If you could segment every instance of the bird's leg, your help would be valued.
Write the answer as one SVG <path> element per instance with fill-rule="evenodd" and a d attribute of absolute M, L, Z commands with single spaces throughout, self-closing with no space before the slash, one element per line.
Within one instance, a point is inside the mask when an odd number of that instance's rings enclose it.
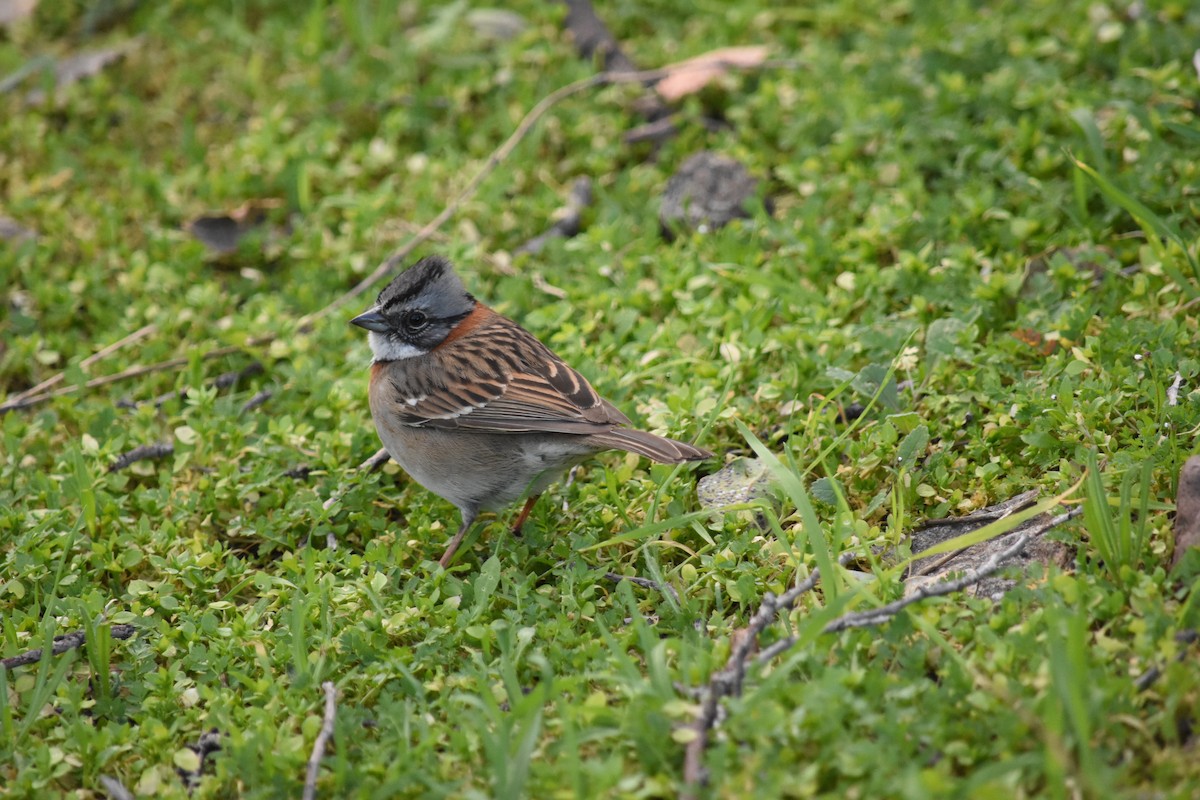
<path fill-rule="evenodd" d="M 462 540 L 474 521 L 477 513 L 468 513 L 464 511 L 461 512 L 462 520 L 461 524 L 455 535 L 449 542 L 445 551 L 439 560 L 440 566 L 444 569 L 448 568 Z"/>
<path fill-rule="evenodd" d="M 527 520 L 536 502 L 540 496 L 539 493 L 528 498 L 512 527 L 512 535 L 519 537 L 521 534 L 521 530 L 524 524 Z"/>

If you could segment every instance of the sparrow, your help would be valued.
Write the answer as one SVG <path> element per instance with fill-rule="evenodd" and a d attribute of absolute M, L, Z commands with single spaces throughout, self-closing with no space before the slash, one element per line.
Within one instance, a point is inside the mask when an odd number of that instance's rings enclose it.
<path fill-rule="evenodd" d="M 373 357 L 369 386 L 369 406 L 380 440 L 393 460 L 423 487 L 458 507 L 462 522 L 438 562 L 445 569 L 480 511 L 499 509 L 524 497 L 525 503 L 512 529 L 518 534 L 540 494 L 566 470 L 598 452 L 613 449 L 637 453 L 658 462 L 671 464 L 711 458 L 711 452 L 630 427 L 630 419 L 599 395 L 587 380 L 524 328 L 480 302 L 467 292 L 448 259 L 429 255 L 399 274 L 381 291 L 375 304 L 349 322 L 366 330 Z"/>

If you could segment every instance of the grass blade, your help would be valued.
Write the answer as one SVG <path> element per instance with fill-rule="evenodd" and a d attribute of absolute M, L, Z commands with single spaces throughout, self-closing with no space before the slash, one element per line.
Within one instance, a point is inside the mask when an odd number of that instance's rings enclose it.
<path fill-rule="evenodd" d="M 1161 260 L 1164 271 L 1191 297 L 1200 296 L 1200 264 L 1192 254 L 1180 230 L 1161 217 L 1137 199 L 1123 190 L 1092 167 L 1080 160 L 1073 158 L 1076 167 L 1091 179 L 1105 197 L 1131 215 L 1155 248 Z M 1193 273 L 1193 282 L 1189 280 L 1170 263 L 1170 255 L 1163 242 L 1172 242 L 1180 248 Z"/>
<path fill-rule="evenodd" d="M 822 582 L 831 599 L 836 598 L 841 587 L 839 574 L 834 567 L 834 559 L 830 550 L 837 547 L 837 543 L 828 541 L 823 532 L 810 498 L 798 472 L 787 468 L 739 419 L 738 424 L 739 431 L 766 466 L 779 487 L 788 496 L 800 515 L 804 535 L 810 544 L 819 568 L 826 579 Z"/>

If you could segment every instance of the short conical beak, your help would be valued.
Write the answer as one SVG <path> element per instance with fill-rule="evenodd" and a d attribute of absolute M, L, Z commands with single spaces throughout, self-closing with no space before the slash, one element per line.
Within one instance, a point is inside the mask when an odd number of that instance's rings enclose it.
<path fill-rule="evenodd" d="M 388 330 L 389 326 L 383 317 L 376 308 L 372 308 L 349 321 L 353 324 L 368 330 L 376 332 L 384 332 Z"/>
<path fill-rule="evenodd" d="M 388 329 L 388 320 L 384 319 L 378 308 L 367 308 L 366 310 L 350 321 L 350 325 L 357 325 L 371 331 L 382 333 Z"/>

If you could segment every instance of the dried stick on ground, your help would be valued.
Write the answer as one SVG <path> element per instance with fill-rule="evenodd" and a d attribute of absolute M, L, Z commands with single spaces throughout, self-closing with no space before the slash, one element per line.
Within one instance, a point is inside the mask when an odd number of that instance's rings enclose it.
<path fill-rule="evenodd" d="M 731 638 L 733 646 L 725 667 L 712 676 L 707 686 L 701 690 L 701 708 L 699 716 L 694 724 L 695 737 L 687 746 L 685 752 L 684 775 L 686 788 L 683 796 L 690 798 L 706 780 L 702 757 L 707 747 L 709 733 L 716 724 L 720 701 L 724 696 L 740 694 L 747 660 L 757 648 L 759 635 L 774 621 L 779 610 L 789 610 L 803 594 L 814 588 L 820 577 L 820 570 L 815 567 L 808 577 L 779 597 L 769 592 L 765 595 L 759 608 L 744 628 L 736 632 Z M 855 557 L 853 553 L 842 553 L 837 562 L 843 566 Z"/>
<path fill-rule="evenodd" d="M 616 84 L 639 83 L 655 81 L 684 69 L 711 69 L 714 63 L 690 67 L 677 65 L 670 69 L 657 69 L 637 71 L 610 70 L 566 85 L 546 95 L 526 113 L 513 132 L 488 158 L 462 189 L 435 218 L 418 230 L 409 241 L 395 250 L 379 267 L 350 290 L 323 308 L 302 318 L 298 325 L 300 332 L 307 332 L 317 322 L 361 295 L 368 289 L 391 272 L 418 246 L 427 240 L 475 194 L 482 183 L 502 162 L 506 160 L 542 117 L 553 107 L 567 98 L 593 88 Z M 796 61 L 768 61 L 749 67 L 735 63 L 723 64 L 730 69 L 795 69 L 798 65 Z"/>
<path fill-rule="evenodd" d="M 241 407 L 240 413 L 246 413 L 255 409 L 267 402 L 274 394 L 273 390 L 267 389 L 262 389 Z"/>
<path fill-rule="evenodd" d="M 963 516 L 928 520 L 918 527 L 914 533 L 938 527 L 979 525 L 1006 517 L 1031 505 L 1035 502 L 1039 494 L 1038 490 L 1034 489 L 1020 494 L 989 507 L 981 509 Z"/>
<path fill-rule="evenodd" d="M 556 104 L 573 95 L 594 87 L 631 80 L 637 73 L 601 73 L 595 76 L 569 84 L 550 93 L 536 104 L 522 119 L 514 131 L 487 159 L 483 165 L 442 211 L 419 230 L 403 245 L 398 248 L 369 275 L 348 291 L 323 308 L 302 318 L 299 324 L 299 331 L 307 332 L 319 321 L 361 295 L 385 276 L 394 271 L 417 247 L 428 239 L 472 197 L 486 178 L 509 156 L 543 116 Z M 653 71 L 653 76 L 661 76 L 661 71 Z"/>
<path fill-rule="evenodd" d="M 1084 506 L 1077 506 L 1068 511 L 1040 522 L 1031 521 L 1025 530 L 1020 529 L 1008 535 L 1009 541 L 1004 549 L 995 553 L 975 569 L 965 571 L 960 577 L 920 587 L 908 596 L 878 608 L 844 614 L 826 625 L 822 632 L 833 633 L 852 628 L 876 626 L 893 618 L 903 609 L 925 599 L 955 593 L 974 585 L 1001 569 L 1005 563 L 1022 552 L 1030 542 L 1051 530 L 1082 514 Z M 787 649 L 780 641 L 760 654 L 760 661 Z"/>
<path fill-rule="evenodd" d="M 619 42 L 596 13 L 590 0 L 563 0 L 569 11 L 563 23 L 574 39 L 577 49 L 582 57 L 591 59 L 598 53 L 603 59 L 603 68 L 606 73 L 634 73 L 639 71 L 637 65 L 621 50 Z M 654 122 L 669 116 L 672 112 L 670 107 L 655 93 L 646 92 L 633 103 L 633 108 L 649 122 Z M 656 78 L 645 78 L 641 82 L 649 86 Z"/>
<path fill-rule="evenodd" d="M 174 454 L 174 445 L 170 442 L 160 442 L 136 447 L 118 456 L 108 467 L 108 473 L 120 471 L 139 461 L 148 460 L 158 460 Z"/>
<path fill-rule="evenodd" d="M 368 473 L 373 473 L 379 469 L 390 460 L 390 456 L 388 452 L 385 448 L 380 448 L 376 453 L 358 465 L 355 469 L 355 474 Z M 323 503 L 323 508 L 327 510 L 340 500 L 349 486 L 342 486 Z"/>
<path fill-rule="evenodd" d="M 69 650 L 82 646 L 86 641 L 86 633 L 81 630 L 67 634 L 55 636 L 52 648 L 52 655 L 59 655 Z M 0 660 L 0 664 L 7 670 L 36 663 L 44 657 L 43 648 L 36 648 L 16 656 Z M 125 624 L 114 624 L 109 629 L 111 638 L 117 640 L 125 640 L 133 636 L 136 630 L 133 625 Z"/>
<path fill-rule="evenodd" d="M 15 410 L 21 410 L 35 406 L 54 398 L 73 393 L 82 389 L 91 389 L 113 384 L 132 378 L 176 368 L 187 365 L 192 359 L 187 356 L 181 356 L 148 365 L 132 367 L 121 372 L 92 379 L 81 386 L 69 386 L 31 396 L 19 401 L 10 401 L 0 406 L 0 414 Z M 214 349 L 201 355 L 201 360 L 210 360 L 242 351 L 242 346 L 228 346 Z M 249 340 L 245 346 L 257 346 L 269 343 L 275 336 L 266 336 Z"/>
<path fill-rule="evenodd" d="M 395 270 L 417 247 L 426 241 L 474 195 L 487 177 L 508 157 L 548 111 L 563 100 L 590 89 L 615 84 L 646 82 L 661 79 L 671 72 L 678 73 L 681 68 L 677 65 L 670 71 L 659 69 L 636 72 L 609 71 L 563 86 L 544 97 L 524 116 L 508 139 L 492 152 L 477 172 L 436 217 L 424 225 L 405 243 L 398 248 L 372 272 L 351 289 L 324 307 L 302 318 L 294 330 L 282 330 L 250 338 L 242 345 L 216 348 L 200 355 L 201 360 L 210 360 L 251 348 L 267 345 L 281 336 L 311 331 L 315 324 L 363 294 L 384 277 Z M 56 397 L 76 392 L 81 388 L 92 389 L 153 373 L 185 366 L 192 360 L 186 355 L 153 364 L 133 367 L 118 373 L 90 380 L 81 387 L 69 386 L 35 395 L 18 402 L 11 401 L 0 406 L 0 413 L 31 407 Z M 794 69 L 798 65 L 793 61 L 769 61 L 755 66 L 751 69 Z M 749 69 L 741 65 L 731 63 L 727 65 L 730 69 Z M 709 63 L 695 68 L 711 69 L 713 64 Z"/>
<path fill-rule="evenodd" d="M 693 726 L 694 736 L 685 749 L 683 798 L 694 798 L 706 779 L 703 757 L 719 713 L 720 700 L 726 696 L 740 694 L 746 665 L 757 644 L 759 634 L 775 619 L 779 612 L 791 610 L 801 595 L 815 586 L 820 572 L 816 569 L 808 579 L 778 598 L 768 593 L 746 627 L 732 637 L 735 645 L 724 668 L 712 676 L 703 691 L 700 713 Z M 905 608 L 928 598 L 954 593 L 973 585 L 999 570 L 1007 560 L 1020 553 L 1031 541 L 1082 513 L 1082 506 L 1048 519 L 1033 520 L 1009 535 L 1010 541 L 1004 549 L 995 553 L 977 568 L 966 572 L 960 577 L 927 586 L 902 599 L 878 608 L 844 614 L 826 625 L 822 632 L 833 633 L 852 628 L 879 625 L 892 619 Z M 755 659 L 756 663 L 764 663 L 790 649 L 797 641 L 789 635 L 759 652 Z"/>
<path fill-rule="evenodd" d="M 1200 633 L 1192 629 L 1187 629 L 1176 633 L 1175 640 L 1182 645 L 1175 659 L 1176 663 L 1185 661 L 1191 653 L 1191 645 L 1200 640 Z M 1162 675 L 1162 670 L 1156 666 L 1152 666 L 1135 681 L 1135 687 L 1139 692 L 1144 691 L 1154 684 Z"/>
<path fill-rule="evenodd" d="M 325 695 L 325 704 L 322 725 L 314 744 L 307 766 L 307 771 L 303 794 L 303 800 L 314 800 L 316 793 L 316 783 L 318 778 L 320 764 L 328 743 L 334 732 L 334 727 L 336 711 L 337 691 L 332 681 L 326 681 L 322 685 Z"/>
<path fill-rule="evenodd" d="M 147 336 L 157 332 L 157 325 L 149 324 L 107 346 L 80 362 L 80 368 L 85 370 L 113 353 Z M 62 382 L 65 378 L 65 371 L 56 374 L 50 378 L 12 397 L 5 403 L 5 407 L 18 404 L 32 396 L 40 394 Z"/>
<path fill-rule="evenodd" d="M 386 448 L 380 448 L 375 454 L 358 465 L 355 469 L 355 476 L 376 472 L 391 458 Z M 337 488 L 323 504 L 323 509 L 327 511 L 342 499 L 350 487 L 351 483 L 344 483 Z M 331 550 L 336 550 L 338 542 L 334 534 L 331 530 L 326 537 L 327 547 Z"/>
<path fill-rule="evenodd" d="M 264 367 L 262 363 L 256 360 L 242 369 L 225 372 L 205 384 L 206 388 L 213 388 L 219 391 L 235 385 L 245 378 L 264 373 Z M 166 403 L 172 400 L 186 398 L 189 392 L 189 387 L 184 387 L 178 390 L 165 393 L 157 397 L 152 401 L 156 408 L 160 408 Z M 121 408 L 136 409 L 140 401 L 121 400 L 116 405 Z"/>

